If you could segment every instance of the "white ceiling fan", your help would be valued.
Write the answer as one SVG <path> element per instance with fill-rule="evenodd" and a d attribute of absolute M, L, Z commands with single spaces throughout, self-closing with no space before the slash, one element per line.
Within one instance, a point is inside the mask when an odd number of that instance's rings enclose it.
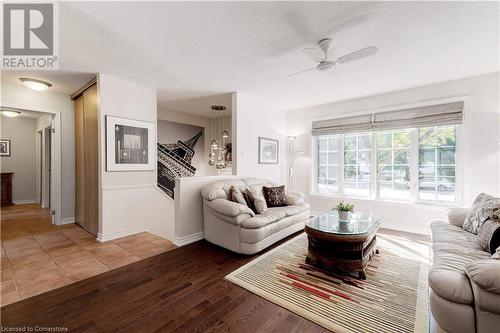
<path fill-rule="evenodd" d="M 296 76 L 303 73 L 316 70 L 317 71 L 327 71 L 332 73 L 335 70 L 336 64 L 342 64 L 365 57 L 375 54 L 379 48 L 372 46 L 370 46 L 356 51 L 340 57 L 334 60 L 329 60 L 328 56 L 331 49 L 333 43 L 331 38 L 326 38 L 318 41 L 318 47 L 311 48 L 305 48 L 301 50 L 318 63 L 316 66 L 294 73 L 288 76 L 288 78 Z"/>

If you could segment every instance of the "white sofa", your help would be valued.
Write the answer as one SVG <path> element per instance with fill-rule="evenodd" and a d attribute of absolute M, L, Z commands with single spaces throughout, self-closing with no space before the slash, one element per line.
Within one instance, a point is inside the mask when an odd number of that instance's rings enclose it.
<path fill-rule="evenodd" d="M 477 236 L 461 228 L 469 209 L 455 208 L 448 211 L 448 221 L 442 220 L 432 220 L 431 225 L 433 252 L 433 266 L 429 274 L 430 296 L 430 307 L 434 318 L 441 331 L 452 333 L 481 333 L 500 332 L 500 260 L 492 259 L 490 253 L 485 251 L 478 243 Z"/>
<path fill-rule="evenodd" d="M 295 197 L 293 205 L 269 208 L 262 214 L 256 214 L 247 206 L 227 200 L 230 186 L 247 187 L 254 193 L 262 196 L 262 187 L 276 185 L 267 180 L 252 178 L 244 178 L 242 179 L 231 179 L 214 182 L 202 188 L 204 223 L 204 235 L 206 240 L 210 242 L 235 252 L 245 254 L 253 254 L 258 252 L 289 235 L 303 229 L 306 220 L 310 219 L 310 205 L 304 202 L 303 195 L 299 193 L 290 194 Z"/>

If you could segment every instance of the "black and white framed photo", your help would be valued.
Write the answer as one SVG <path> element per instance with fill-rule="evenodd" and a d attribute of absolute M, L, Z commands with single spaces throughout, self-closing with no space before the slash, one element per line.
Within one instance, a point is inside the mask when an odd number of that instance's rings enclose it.
<path fill-rule="evenodd" d="M 0 156 L 10 156 L 11 154 L 11 141 L 9 140 L 4 139 L 0 139 Z"/>
<path fill-rule="evenodd" d="M 279 160 L 279 142 L 278 140 L 261 137 L 260 136 L 258 144 L 259 148 L 259 164 L 278 164 Z"/>
<path fill-rule="evenodd" d="M 142 171 L 155 170 L 156 159 L 155 158 L 156 150 L 154 146 L 155 138 L 155 127 L 154 123 L 117 117 L 111 116 L 106 116 L 106 171 Z"/>

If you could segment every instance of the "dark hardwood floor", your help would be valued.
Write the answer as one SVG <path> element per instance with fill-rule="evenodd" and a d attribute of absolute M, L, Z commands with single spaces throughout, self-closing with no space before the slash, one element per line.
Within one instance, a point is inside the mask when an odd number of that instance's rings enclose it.
<path fill-rule="evenodd" d="M 151 332 L 155 331 L 170 332 L 327 332 L 323 328 L 245 290 L 224 280 L 223 277 L 255 257 L 235 254 L 204 241 L 200 241 L 105 273 L 1 308 L 1 323 L 3 327 L 16 327 L 33 326 L 66 328 L 71 332 Z M 417 235 L 414 240 L 425 240 Z"/>

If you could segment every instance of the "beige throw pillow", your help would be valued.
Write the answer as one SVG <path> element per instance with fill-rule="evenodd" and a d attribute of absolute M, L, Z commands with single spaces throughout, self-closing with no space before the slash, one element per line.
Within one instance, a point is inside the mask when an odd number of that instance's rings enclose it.
<path fill-rule="evenodd" d="M 229 197 L 230 201 L 236 202 L 245 206 L 248 206 L 246 202 L 245 198 L 242 192 L 242 190 L 237 187 L 233 186 L 231 186 L 229 193 Z"/>
<path fill-rule="evenodd" d="M 500 211 L 500 198 L 496 198 L 488 195 L 484 193 L 479 194 L 473 202 L 473 206 L 467 215 L 463 225 L 463 229 L 474 234 L 477 234 L 479 228 L 485 221 L 489 219 L 499 221 Z"/>

